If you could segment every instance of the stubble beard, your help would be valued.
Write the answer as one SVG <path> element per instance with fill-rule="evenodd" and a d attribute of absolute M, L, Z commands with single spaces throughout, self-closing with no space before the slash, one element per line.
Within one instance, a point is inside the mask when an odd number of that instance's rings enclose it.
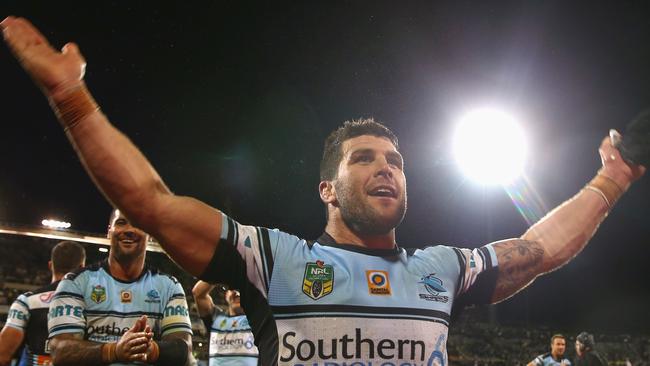
<path fill-rule="evenodd" d="M 338 181 L 334 183 L 342 219 L 347 226 L 359 235 L 376 236 L 388 234 L 401 223 L 405 215 L 407 204 L 406 191 L 398 204 L 397 212 L 392 217 L 386 218 L 382 217 L 372 206 L 363 203 L 363 198 L 359 197 L 357 193 L 353 191 L 347 186 Z"/>

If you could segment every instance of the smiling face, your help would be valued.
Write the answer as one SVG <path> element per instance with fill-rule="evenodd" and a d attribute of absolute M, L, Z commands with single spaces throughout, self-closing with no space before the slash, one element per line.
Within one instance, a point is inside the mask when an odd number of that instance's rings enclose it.
<path fill-rule="evenodd" d="M 387 234 L 400 224 L 405 214 L 407 201 L 405 176 L 403 170 L 403 160 L 401 155 L 390 141 L 386 138 L 369 135 L 363 135 L 345 140 L 341 146 L 343 156 L 339 164 L 336 178 L 332 182 L 335 194 L 335 199 L 331 204 L 340 211 L 340 217 L 349 228 L 361 235 L 383 235 Z"/>
<path fill-rule="evenodd" d="M 552 341 L 551 346 L 551 352 L 554 357 L 559 358 L 563 356 L 565 352 L 566 346 L 566 342 L 564 338 L 559 337 L 555 337 Z"/>
<path fill-rule="evenodd" d="M 111 256 L 121 262 L 132 260 L 144 255 L 146 250 L 147 234 L 141 230 L 132 226 L 126 217 L 117 210 L 112 217 L 109 228 L 108 235 L 111 245 Z"/>

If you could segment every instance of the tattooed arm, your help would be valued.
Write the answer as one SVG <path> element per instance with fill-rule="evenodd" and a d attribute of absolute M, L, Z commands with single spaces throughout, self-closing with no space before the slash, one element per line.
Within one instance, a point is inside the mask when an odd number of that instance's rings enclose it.
<path fill-rule="evenodd" d="M 492 302 L 498 302 L 508 298 L 527 286 L 539 275 L 555 270 L 575 257 L 586 245 L 608 213 L 611 202 L 607 202 L 599 192 L 589 189 L 583 189 L 576 195 L 552 211 L 526 231 L 522 237 L 493 243 L 498 262 L 499 272 L 495 290 L 492 297 Z M 599 151 L 603 162 L 603 167 L 599 173 L 614 181 L 622 192 L 626 191 L 632 182 L 642 176 L 646 169 L 642 166 L 631 166 L 624 162 L 619 153 L 611 144 L 608 137 L 602 143 Z"/>

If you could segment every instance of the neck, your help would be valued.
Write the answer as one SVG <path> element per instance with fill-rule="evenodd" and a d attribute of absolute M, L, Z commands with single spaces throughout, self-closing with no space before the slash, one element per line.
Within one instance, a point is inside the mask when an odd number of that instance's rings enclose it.
<path fill-rule="evenodd" d="M 555 359 L 559 359 L 563 356 L 559 354 L 557 354 L 552 352 L 552 357 Z"/>
<path fill-rule="evenodd" d="M 139 256 L 135 258 L 123 259 L 119 259 L 109 254 L 108 262 L 111 273 L 112 276 L 120 280 L 129 281 L 135 280 L 139 277 L 142 272 L 144 268 L 144 256 Z"/>
<path fill-rule="evenodd" d="M 66 274 L 52 273 L 51 280 L 50 284 L 61 280 L 65 275 Z"/>
<path fill-rule="evenodd" d="M 396 246 L 395 237 L 395 229 L 390 230 L 389 233 L 377 235 L 366 235 L 356 232 L 351 229 L 341 220 L 329 220 L 325 229 L 326 233 L 330 235 L 337 243 L 351 244 L 374 249 L 391 249 Z"/>

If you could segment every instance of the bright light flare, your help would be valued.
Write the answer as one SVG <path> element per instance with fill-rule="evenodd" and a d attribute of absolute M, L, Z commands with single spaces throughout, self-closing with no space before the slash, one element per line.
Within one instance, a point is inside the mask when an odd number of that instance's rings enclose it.
<path fill-rule="evenodd" d="M 41 222 L 43 226 L 54 229 L 67 229 L 71 227 L 71 223 L 55 220 L 49 219 L 45 219 Z"/>
<path fill-rule="evenodd" d="M 106 253 L 110 250 L 107 249 L 109 248 L 102 247 L 98 248 L 99 253 L 100 252 Z"/>
<path fill-rule="evenodd" d="M 497 110 L 489 109 L 481 109 L 470 113 L 462 118 L 456 131 L 454 141 L 454 152 L 458 163 L 462 171 L 472 179 L 484 184 L 506 184 L 512 181 L 522 173 L 526 156 L 525 135 L 512 116 Z"/>

